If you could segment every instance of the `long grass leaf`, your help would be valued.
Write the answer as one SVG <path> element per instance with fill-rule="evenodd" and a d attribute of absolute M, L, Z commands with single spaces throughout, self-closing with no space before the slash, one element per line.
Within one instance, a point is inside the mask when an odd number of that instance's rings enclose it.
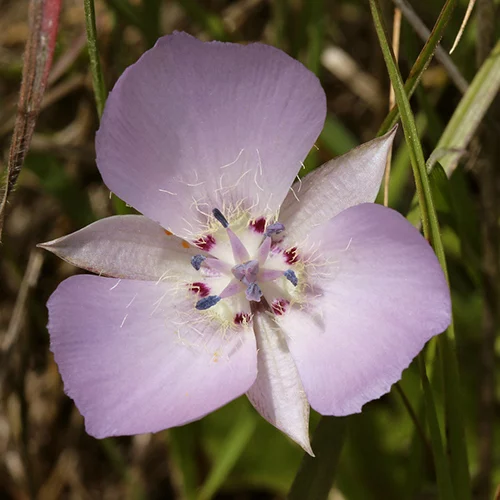
<path fill-rule="evenodd" d="M 333 484 L 338 463 L 345 438 L 347 419 L 344 417 L 323 417 L 319 423 L 314 434 L 312 442 L 312 448 L 316 456 L 314 457 L 305 454 L 288 496 L 288 500 L 323 500 L 327 498 Z"/>
<path fill-rule="evenodd" d="M 201 488 L 197 497 L 200 500 L 209 500 L 216 494 L 250 441 L 254 432 L 256 425 L 255 415 L 246 405 L 222 445 L 223 450 L 218 456 L 209 474 Z"/>
<path fill-rule="evenodd" d="M 425 44 L 410 72 L 407 81 L 405 82 L 404 89 L 409 99 L 412 96 L 416 89 L 424 73 L 432 59 L 453 11 L 456 5 L 456 0 L 447 0 L 441 11 L 439 16 L 429 38 Z M 399 118 L 399 107 L 395 106 L 389 113 L 378 131 L 379 136 L 384 135 L 395 125 Z"/>
<path fill-rule="evenodd" d="M 395 91 L 406 141 L 409 147 L 410 158 L 414 175 L 425 237 L 431 242 L 447 278 L 447 271 L 444 250 L 423 153 L 414 119 L 406 92 L 386 34 L 379 5 L 377 0 L 369 0 L 375 26 L 390 78 Z M 471 493 L 469 472 L 463 420 L 460 401 L 460 386 L 457 361 L 454 349 L 454 328 L 453 321 L 446 333 L 438 337 L 441 367 L 445 385 L 446 424 L 449 435 L 450 467 L 456 499 L 469 500 Z M 442 442 L 430 436 L 436 462 L 443 457 Z M 428 422 L 438 417 L 433 412 L 432 403 L 426 398 Z M 449 481 L 444 478 L 439 478 L 438 484 L 445 489 Z M 453 498 L 453 491 L 441 491 L 443 498 Z M 436 473 L 442 473 L 447 469 L 436 464 Z"/>
<path fill-rule="evenodd" d="M 428 162 L 430 168 L 435 160 L 439 161 L 449 176 L 456 166 L 461 155 L 475 133 L 479 124 L 484 117 L 493 100 L 500 90 L 500 39 L 488 58 L 483 64 L 474 78 L 469 88 L 456 109 Z"/>
<path fill-rule="evenodd" d="M 419 354 L 418 361 L 424 395 L 424 402 L 433 450 L 436 473 L 436 477 L 441 500 L 451 500 L 455 498 L 452 486 L 448 461 L 446 457 L 440 429 L 431 386 L 427 376 L 425 363 L 423 354 Z"/>
<path fill-rule="evenodd" d="M 88 50 L 95 98 L 98 116 L 101 117 L 103 112 L 107 94 L 100 62 L 97 44 L 97 33 L 94 0 L 84 0 L 85 19 L 86 23 L 87 41 Z"/>

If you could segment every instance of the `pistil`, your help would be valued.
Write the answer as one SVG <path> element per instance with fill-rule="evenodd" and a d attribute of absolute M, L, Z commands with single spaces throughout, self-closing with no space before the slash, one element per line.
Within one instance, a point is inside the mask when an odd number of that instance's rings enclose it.
<path fill-rule="evenodd" d="M 219 295 L 210 295 L 199 299 L 195 306 L 199 310 L 206 310 L 214 306 L 221 300 L 232 296 L 244 291 L 247 300 L 253 302 L 260 302 L 263 295 L 259 282 L 273 281 L 282 277 L 286 278 L 293 286 L 297 286 L 298 282 L 297 276 L 291 268 L 284 271 L 276 269 L 266 269 L 262 267 L 268 259 L 272 242 L 272 237 L 284 231 L 284 225 L 278 222 L 267 225 L 263 234 L 263 239 L 258 249 L 254 259 L 251 259 L 246 247 L 229 226 L 229 222 L 218 208 L 212 210 L 213 216 L 222 226 L 226 230 L 233 255 L 235 264 L 232 266 L 226 262 L 210 256 L 196 255 L 191 258 L 191 265 L 198 271 L 203 268 L 208 272 L 215 272 L 218 276 L 225 275 L 233 277 Z"/>

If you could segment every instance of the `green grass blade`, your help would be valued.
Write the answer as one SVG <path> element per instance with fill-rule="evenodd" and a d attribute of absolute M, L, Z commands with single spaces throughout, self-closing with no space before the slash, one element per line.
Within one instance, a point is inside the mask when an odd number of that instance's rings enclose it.
<path fill-rule="evenodd" d="M 198 473 L 196 460 L 197 436 L 195 429 L 196 423 L 184 426 L 172 428 L 167 431 L 169 450 L 172 461 L 176 471 L 175 475 L 177 487 L 180 491 L 181 498 L 188 500 L 196 500 L 197 483 Z"/>
<path fill-rule="evenodd" d="M 432 242 L 430 216 L 431 218 L 432 199 L 429 181 L 426 172 L 424 155 L 421 147 L 415 122 L 407 95 L 405 91 L 401 76 L 388 41 L 386 33 L 382 23 L 382 18 L 378 3 L 374 0 L 370 0 L 370 4 L 377 33 L 396 98 L 396 102 L 400 111 L 404 134 L 409 147 L 409 154 L 414 175 L 418 199 L 421 210 L 424 233 L 425 237 Z"/>
<path fill-rule="evenodd" d="M 414 119 L 406 92 L 384 28 L 380 8 L 376 0 L 370 0 L 370 5 L 375 26 L 392 85 L 394 89 L 406 140 L 408 147 L 417 190 L 417 194 L 422 217 L 422 223 L 425 237 L 431 242 L 448 280 L 444 250 L 423 153 Z M 470 478 L 463 420 L 460 401 L 460 384 L 454 344 L 454 329 L 453 321 L 446 333 L 439 336 L 438 341 L 440 352 L 440 364 L 445 386 L 445 401 L 447 430 L 449 436 L 450 468 L 456 498 L 462 500 L 468 500 L 471 496 Z M 431 435 L 435 459 L 443 455 L 442 448 L 442 443 Z M 439 483 L 443 488 L 447 483 L 446 478 L 440 478 Z M 438 417 L 427 412 L 429 421 Z M 448 497 L 448 492 L 443 490 L 442 495 Z M 442 473 L 442 469 L 435 468 L 437 473 Z M 433 411 L 432 407 L 428 405 L 428 410 Z"/>
<path fill-rule="evenodd" d="M 449 176 L 457 164 L 462 151 L 464 150 L 475 133 L 479 124 L 485 115 L 494 98 L 498 94 L 500 87 L 500 39 L 493 49 L 490 55 L 478 71 L 469 88 L 456 109 L 437 145 L 428 163 L 432 166 L 434 159 L 439 161 Z"/>
<path fill-rule="evenodd" d="M 85 19 L 86 23 L 87 40 L 87 44 L 90 62 L 90 67 L 92 76 L 93 86 L 97 110 L 98 116 L 101 117 L 103 112 L 107 94 L 98 52 L 97 41 L 97 34 L 95 12 L 94 0 L 84 0 Z"/>
<path fill-rule="evenodd" d="M 273 45 L 279 48 L 284 49 L 286 48 L 286 39 L 287 33 L 286 29 L 288 21 L 289 15 L 288 11 L 289 7 L 287 0 L 276 0 L 271 3 L 273 20 L 274 36 L 274 40 Z"/>
<path fill-rule="evenodd" d="M 321 66 L 320 58 L 323 47 L 323 42 L 325 31 L 326 20 L 325 15 L 324 0 L 309 0 L 306 5 L 309 10 L 307 28 L 307 67 L 317 75 L 319 75 Z"/>
<path fill-rule="evenodd" d="M 441 500 L 454 500 L 453 486 L 452 486 L 448 461 L 446 457 L 439 426 L 435 404 L 432 389 L 426 372 L 426 368 L 423 354 L 418 355 L 418 361 L 421 377 L 424 396 L 424 402 L 427 418 L 433 451 L 436 473 L 436 477 Z"/>
<path fill-rule="evenodd" d="M 255 430 L 256 424 L 256 417 L 253 411 L 246 405 L 225 440 L 222 444 L 223 450 L 218 456 L 206 480 L 202 486 L 197 497 L 200 500 L 209 500 L 215 495 L 226 479 L 239 458 L 249 443 Z"/>
<path fill-rule="evenodd" d="M 432 59 L 453 11 L 456 5 L 456 0 L 447 0 L 443 7 L 429 38 L 425 44 L 409 74 L 407 81 L 405 82 L 404 89 L 409 99 L 416 90 L 422 76 Z M 395 125 L 399 118 L 399 106 L 395 106 L 389 113 L 379 129 L 378 134 L 380 136 L 385 134 Z"/>
<path fill-rule="evenodd" d="M 323 417 L 319 423 L 314 434 L 312 442 L 312 448 L 317 457 L 312 457 L 305 454 L 288 496 L 288 500 L 322 500 L 327 499 L 335 478 L 335 474 L 345 438 L 347 419 L 343 417 Z"/>

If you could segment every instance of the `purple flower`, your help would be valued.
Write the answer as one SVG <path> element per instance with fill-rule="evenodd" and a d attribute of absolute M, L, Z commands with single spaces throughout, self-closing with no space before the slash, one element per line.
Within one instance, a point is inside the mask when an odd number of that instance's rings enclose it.
<path fill-rule="evenodd" d="M 443 331 L 450 323 L 450 299 L 447 285 L 434 253 L 418 232 L 397 212 L 374 204 L 394 131 L 324 165 L 291 188 L 304 159 L 322 129 L 326 110 L 325 95 L 316 76 L 278 49 L 260 44 L 203 43 L 188 35 L 179 33 L 162 38 L 121 76 L 108 100 L 96 142 L 98 167 L 108 188 L 145 215 L 118 216 L 106 218 L 70 235 L 42 245 L 69 262 L 99 275 L 78 275 L 63 281 L 48 302 L 51 345 L 67 391 L 85 418 L 87 431 L 97 437 L 153 432 L 195 420 L 245 393 L 261 415 L 311 453 L 308 434 L 309 405 L 323 415 L 345 415 L 360 411 L 364 404 L 386 393 L 429 338 Z"/>

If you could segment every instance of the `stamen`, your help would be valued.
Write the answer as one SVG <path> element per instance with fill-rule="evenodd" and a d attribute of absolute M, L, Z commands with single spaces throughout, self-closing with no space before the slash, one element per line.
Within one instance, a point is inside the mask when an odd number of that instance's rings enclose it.
<path fill-rule="evenodd" d="M 263 293 L 258 284 L 254 282 L 249 284 L 245 292 L 245 293 L 247 300 L 251 301 L 260 302 L 261 296 L 262 298 Z"/>
<path fill-rule="evenodd" d="M 269 255 L 270 250 L 272 241 L 270 237 L 266 236 L 264 240 L 258 250 L 258 260 L 259 264 L 263 265 L 266 261 Z"/>
<path fill-rule="evenodd" d="M 201 265 L 206 258 L 202 255 L 199 254 L 194 256 L 191 259 L 191 264 L 195 270 L 199 271 L 201 266 Z"/>
<path fill-rule="evenodd" d="M 214 295 L 200 299 L 196 304 L 195 307 L 198 310 L 206 310 L 212 307 L 218 303 L 221 299 L 221 297 Z"/>
<path fill-rule="evenodd" d="M 243 244 L 235 233 L 231 229 L 227 228 L 227 232 L 230 242 L 233 253 L 233 255 L 235 262 L 244 262 L 249 260 L 249 256 L 248 252 Z"/>
<path fill-rule="evenodd" d="M 285 228 L 285 226 L 281 223 L 277 222 L 267 226 L 265 233 L 265 236 L 270 236 L 274 234 L 280 234 Z"/>
<path fill-rule="evenodd" d="M 229 225 L 228 221 L 227 220 L 224 216 L 219 209 L 215 208 L 212 211 L 213 214 L 216 219 L 220 222 L 223 227 L 227 229 Z"/>
<path fill-rule="evenodd" d="M 288 281 L 289 281 L 294 285 L 292 286 L 297 286 L 298 282 L 298 279 L 294 271 L 290 269 L 286 271 L 285 270 L 284 275 Z"/>

